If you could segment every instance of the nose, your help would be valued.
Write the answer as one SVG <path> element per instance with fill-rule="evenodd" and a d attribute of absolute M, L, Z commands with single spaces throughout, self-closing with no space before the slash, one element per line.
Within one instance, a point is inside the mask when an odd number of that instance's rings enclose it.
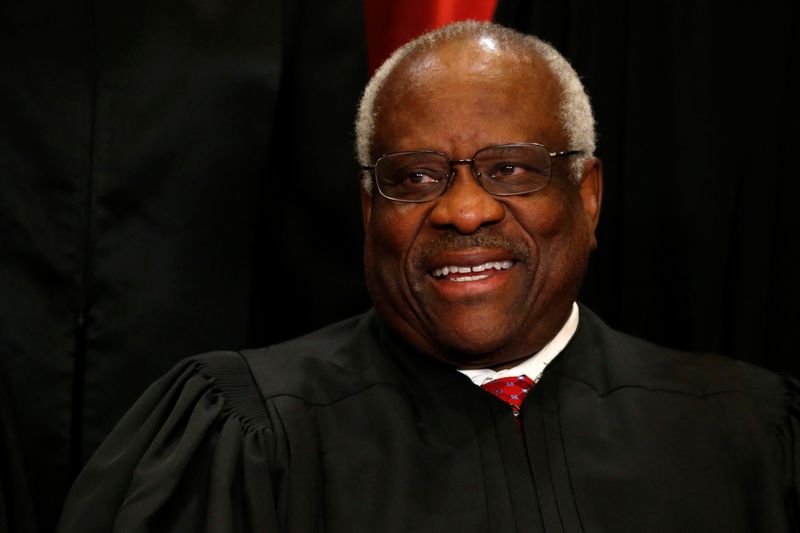
<path fill-rule="evenodd" d="M 429 218 L 434 225 L 441 227 L 450 227 L 462 234 L 472 234 L 483 226 L 499 222 L 505 216 L 505 206 L 482 188 L 473 175 L 470 165 L 458 165 L 453 167 L 455 174 L 446 192 L 438 198 Z"/>

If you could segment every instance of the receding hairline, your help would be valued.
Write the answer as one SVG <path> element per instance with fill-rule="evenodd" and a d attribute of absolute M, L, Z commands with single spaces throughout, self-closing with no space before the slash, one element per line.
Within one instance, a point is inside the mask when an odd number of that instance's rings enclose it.
<path fill-rule="evenodd" d="M 506 72 L 513 72 L 518 82 L 534 80 L 537 85 L 552 81 L 554 89 L 551 94 L 557 102 L 561 100 L 560 89 L 560 82 L 542 56 L 511 46 L 498 46 L 497 51 L 487 49 L 481 42 L 484 36 L 460 35 L 450 40 L 433 43 L 429 46 L 416 48 L 401 58 L 387 74 L 383 82 L 375 93 L 372 112 L 375 117 L 379 119 L 383 110 L 408 94 L 423 91 L 428 88 L 431 81 L 442 76 L 454 83 L 460 74 L 470 72 L 474 66 L 480 72 L 485 71 L 478 65 L 486 59 L 490 59 L 492 69 L 501 68 Z"/>
<path fill-rule="evenodd" d="M 474 49 L 476 54 L 482 54 L 485 58 L 495 54 L 498 60 L 518 63 L 529 69 L 529 73 L 536 74 L 540 72 L 540 67 L 551 74 L 550 66 L 536 49 L 532 49 L 524 44 L 524 35 L 513 33 L 521 37 L 520 42 L 510 40 L 502 41 L 498 39 L 493 35 L 486 35 L 482 33 L 464 33 L 457 34 L 450 38 L 424 42 L 416 47 L 411 47 L 392 64 L 392 68 L 387 70 L 385 77 L 382 82 L 377 88 L 376 95 L 380 96 L 388 87 L 389 82 L 393 85 L 399 81 L 395 77 L 415 70 L 415 66 L 425 62 L 425 58 L 435 58 L 452 50 L 456 54 L 468 54 Z"/>

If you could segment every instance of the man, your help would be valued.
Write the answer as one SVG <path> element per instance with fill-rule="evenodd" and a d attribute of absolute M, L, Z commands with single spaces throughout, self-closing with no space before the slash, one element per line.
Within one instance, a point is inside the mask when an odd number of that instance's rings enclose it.
<path fill-rule="evenodd" d="M 592 112 L 576 74 L 560 55 L 542 42 L 487 23 L 457 23 L 417 39 L 394 54 L 376 74 L 364 93 L 357 124 L 359 157 L 364 168 L 363 199 L 366 279 L 376 310 L 281 345 L 241 353 L 223 352 L 190 358 L 149 389 L 101 447 L 74 486 L 62 519 L 60 532 L 131 531 L 584 531 L 601 532 L 748 531 L 797 531 L 797 385 L 761 369 L 725 359 L 673 352 L 615 332 L 575 301 L 595 239 L 602 190 L 601 165 L 595 157 Z"/>

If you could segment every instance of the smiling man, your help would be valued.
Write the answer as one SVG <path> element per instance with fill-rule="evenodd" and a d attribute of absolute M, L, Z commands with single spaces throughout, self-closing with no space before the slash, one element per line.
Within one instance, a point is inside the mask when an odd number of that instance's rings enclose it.
<path fill-rule="evenodd" d="M 721 357 L 674 352 L 616 332 L 575 301 L 593 248 L 601 203 L 602 166 L 594 154 L 594 126 L 589 101 L 574 70 L 549 44 L 492 24 L 465 21 L 428 34 L 399 49 L 374 76 L 364 94 L 357 121 L 358 155 L 361 164 L 366 278 L 376 309 L 298 339 L 264 349 L 215 353 L 189 358 L 148 390 L 94 456 L 74 486 L 61 521 L 60 532 L 152 531 L 165 532 L 369 531 L 682 532 L 785 532 L 798 530 L 798 386 L 791 379 Z"/>

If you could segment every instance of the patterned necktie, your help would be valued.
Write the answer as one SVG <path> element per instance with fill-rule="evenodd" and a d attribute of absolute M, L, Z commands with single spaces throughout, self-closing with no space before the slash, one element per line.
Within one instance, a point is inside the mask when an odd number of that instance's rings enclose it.
<path fill-rule="evenodd" d="M 511 376 L 504 378 L 496 379 L 481 385 L 483 389 L 499 398 L 511 406 L 515 417 L 519 417 L 520 408 L 530 389 L 533 387 L 534 383 L 532 379 L 525 375 L 521 375 L 516 377 Z"/>

